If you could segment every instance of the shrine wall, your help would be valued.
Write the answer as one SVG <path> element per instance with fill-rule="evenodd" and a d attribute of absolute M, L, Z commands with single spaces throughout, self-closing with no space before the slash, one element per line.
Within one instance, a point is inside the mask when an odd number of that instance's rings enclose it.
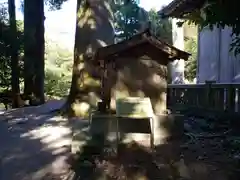
<path fill-rule="evenodd" d="M 152 60 L 147 57 L 141 57 L 139 58 L 118 58 L 116 61 L 118 65 L 117 69 L 112 71 L 108 76 L 108 80 L 112 87 L 111 96 L 111 109 L 115 109 L 115 98 L 132 97 L 150 97 L 151 101 L 155 114 L 159 114 L 163 113 L 166 109 L 166 101 L 167 79 L 167 66 L 159 64 L 157 61 Z"/>

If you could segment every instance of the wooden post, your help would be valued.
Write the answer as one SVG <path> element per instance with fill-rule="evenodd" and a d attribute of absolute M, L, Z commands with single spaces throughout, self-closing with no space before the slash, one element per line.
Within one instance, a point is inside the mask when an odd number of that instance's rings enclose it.
<path fill-rule="evenodd" d="M 212 91 L 211 88 L 213 87 L 211 87 L 213 83 L 216 83 L 216 81 L 205 81 L 206 86 L 205 93 L 206 93 L 205 96 L 205 106 L 207 109 L 211 109 L 212 101 L 212 99 L 211 94 L 212 94 L 211 91 Z"/>
<path fill-rule="evenodd" d="M 150 130 L 151 128 L 150 133 L 150 145 L 153 150 L 154 148 L 154 127 L 155 129 L 154 125 L 154 121 L 153 117 L 150 117 L 150 126 L 151 126 Z"/>
<path fill-rule="evenodd" d="M 226 108 L 227 112 L 234 112 L 235 110 L 235 88 L 233 88 L 232 84 L 229 84 L 227 88 L 227 106 Z"/>
<path fill-rule="evenodd" d="M 101 78 L 101 96 L 102 102 L 99 104 L 101 108 L 99 110 L 103 112 L 106 112 L 106 100 L 105 95 L 106 97 L 105 90 L 105 80 L 106 74 L 105 76 L 106 70 L 106 65 L 105 61 L 100 62 L 103 64 L 100 65 L 102 69 Z"/>

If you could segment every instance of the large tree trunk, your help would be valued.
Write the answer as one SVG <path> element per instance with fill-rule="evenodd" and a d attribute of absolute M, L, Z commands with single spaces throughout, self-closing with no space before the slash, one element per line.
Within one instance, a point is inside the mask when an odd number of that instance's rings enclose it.
<path fill-rule="evenodd" d="M 44 40 L 44 4 L 43 0 L 34 1 L 32 0 L 25 0 L 24 3 L 24 55 L 25 53 L 24 62 L 24 94 L 27 96 L 34 96 L 33 99 L 37 100 L 37 104 L 44 103 L 44 45 L 45 47 Z"/>
<path fill-rule="evenodd" d="M 38 0 L 37 2 L 38 6 L 37 4 L 38 9 L 36 19 L 36 35 L 35 35 L 37 43 L 36 56 L 37 57 L 38 57 L 37 61 L 35 61 L 35 68 L 36 72 L 35 81 L 35 86 L 34 93 L 36 97 L 42 105 L 44 102 L 44 79 L 45 73 L 44 69 L 45 61 L 44 63 L 45 58 L 44 57 L 45 53 L 45 49 L 44 26 L 44 18 L 45 20 L 44 13 L 44 1 L 42 0 Z"/>
<path fill-rule="evenodd" d="M 83 116 L 87 115 L 88 111 L 91 106 L 95 106 L 97 101 L 99 97 L 99 90 L 100 86 L 99 79 L 93 77 L 93 72 L 96 68 L 89 63 L 88 58 L 88 53 L 94 53 L 97 48 L 108 45 L 114 43 L 114 37 L 113 22 L 111 0 L 87 0 L 83 1 L 79 0 L 77 2 L 77 11 L 76 32 L 75 37 L 74 60 L 72 82 L 70 92 L 67 103 L 67 108 L 70 115 L 75 116 Z"/>
<path fill-rule="evenodd" d="M 34 2 L 36 2 L 37 1 L 25 0 L 24 1 L 24 95 L 28 97 L 29 96 L 31 96 L 33 92 L 34 82 L 34 62 L 35 60 L 33 51 L 35 47 L 34 46 L 35 43 L 34 32 L 35 29 L 33 24 L 34 20 L 34 17 L 36 6 Z"/>
<path fill-rule="evenodd" d="M 8 0 L 8 7 L 10 23 L 11 35 L 11 81 L 12 91 L 13 105 L 12 103 L 13 108 L 17 108 L 19 107 L 21 102 L 20 97 L 19 78 L 19 73 L 18 54 L 18 50 L 16 42 L 17 40 L 17 29 L 16 24 L 15 5 L 15 0 Z"/>

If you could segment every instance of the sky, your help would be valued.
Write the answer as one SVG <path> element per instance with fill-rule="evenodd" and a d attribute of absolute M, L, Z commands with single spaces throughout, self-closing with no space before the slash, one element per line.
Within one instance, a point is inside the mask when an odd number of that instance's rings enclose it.
<path fill-rule="evenodd" d="M 76 11 L 75 13 L 76 5 L 76 0 L 69 0 L 63 4 L 61 10 L 55 11 L 51 11 L 45 10 L 45 14 L 46 18 L 45 23 L 45 30 L 47 38 L 49 38 L 54 41 L 61 43 L 61 45 L 71 49 L 73 48 L 74 41 L 75 25 L 75 21 Z M 139 6 L 144 8 L 144 9 L 148 11 L 152 8 L 158 10 L 164 5 L 170 4 L 169 3 L 173 0 L 140 0 L 140 2 Z M 16 15 L 18 19 L 23 19 L 23 15 L 20 9 L 20 0 L 16 0 Z M 8 0 L 0 0 L 0 2 L 3 2 Z"/>

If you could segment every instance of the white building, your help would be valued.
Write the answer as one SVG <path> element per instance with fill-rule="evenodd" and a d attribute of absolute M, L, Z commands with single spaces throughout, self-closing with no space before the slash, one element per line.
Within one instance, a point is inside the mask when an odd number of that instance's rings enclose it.
<path fill-rule="evenodd" d="M 223 28 L 225 29 L 215 27 L 212 31 L 207 27 L 198 32 L 198 55 L 197 62 L 198 66 L 196 78 L 198 83 L 203 83 L 207 80 L 213 80 L 219 83 L 233 83 L 240 82 L 240 56 L 235 57 L 233 53 L 229 52 L 230 46 L 232 40 L 231 33 L 231 28 Z M 168 17 L 172 17 L 173 29 L 173 45 L 181 49 L 184 45 L 183 36 L 184 38 L 183 30 L 182 30 L 176 26 L 177 19 L 175 18 L 182 19 L 183 15 L 194 10 L 199 9 L 204 5 L 205 0 L 173 0 L 169 5 L 159 12 L 162 16 Z M 175 62 L 174 66 L 173 75 L 172 73 L 174 79 L 181 79 L 183 75 L 184 71 L 184 62 L 181 60 Z"/>

